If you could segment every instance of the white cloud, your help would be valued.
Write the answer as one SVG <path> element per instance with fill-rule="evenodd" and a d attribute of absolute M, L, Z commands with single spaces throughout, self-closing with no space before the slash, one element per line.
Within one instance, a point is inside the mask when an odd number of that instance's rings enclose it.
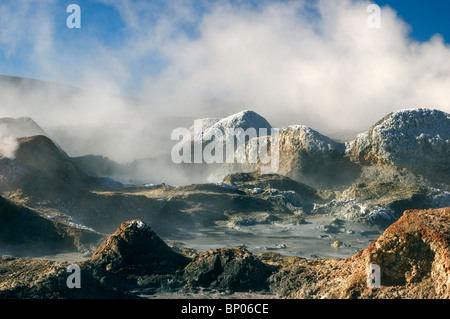
<path fill-rule="evenodd" d="M 450 110 L 450 94 L 447 89 L 450 83 L 450 48 L 438 36 L 426 43 L 417 43 L 408 37 L 409 27 L 388 7 L 382 7 L 382 28 L 370 29 L 366 26 L 368 2 L 336 1 L 320 1 L 317 8 L 321 18 L 311 22 L 310 12 L 305 10 L 300 1 L 283 3 L 269 3 L 260 10 L 254 11 L 242 7 L 219 3 L 204 18 L 200 26 L 201 35 L 199 39 L 165 43 L 166 53 L 171 62 L 162 74 L 148 79 L 148 92 L 157 92 L 162 96 L 217 97 L 239 101 L 271 119 L 279 117 L 294 124 L 306 122 L 313 125 L 343 128 L 363 129 L 388 112 L 398 108 L 424 106 Z"/>
<path fill-rule="evenodd" d="M 2 95 L 1 113 L 10 116 L 31 116 L 40 124 L 139 120 L 145 123 L 153 113 L 188 114 L 196 116 L 225 116 L 244 109 L 251 109 L 261 114 L 273 125 L 305 124 L 324 132 L 349 129 L 361 132 L 392 110 L 422 106 L 437 108 L 450 113 L 450 47 L 438 35 L 426 42 L 416 42 L 409 37 L 410 27 L 389 7 L 381 7 L 381 29 L 369 29 L 366 22 L 369 15 L 366 10 L 370 1 L 262 1 L 253 6 L 245 1 L 169 1 L 164 3 L 135 0 L 97 0 L 120 11 L 124 28 L 119 30 L 121 39 L 112 43 L 102 42 L 82 24 L 81 34 L 87 34 L 85 45 L 77 50 L 55 38 L 56 20 L 51 14 L 55 1 L 40 1 L 37 10 L 27 1 L 10 2 L 0 5 L 0 16 L 4 17 L 0 23 L 0 44 L 5 55 L 12 56 L 29 47 L 28 59 L 45 79 L 75 83 L 87 89 L 119 94 L 130 88 L 140 96 L 151 101 L 146 109 L 134 109 L 115 98 L 73 96 L 65 100 L 50 92 Z M 198 101 L 217 97 L 227 102 L 220 107 Z M 14 11 L 20 3 L 24 9 Z M 162 63 L 155 67 L 154 60 Z"/>

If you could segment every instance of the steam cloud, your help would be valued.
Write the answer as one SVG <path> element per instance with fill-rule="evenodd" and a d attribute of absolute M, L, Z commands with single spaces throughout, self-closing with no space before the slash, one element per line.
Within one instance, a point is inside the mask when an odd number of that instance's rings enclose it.
<path fill-rule="evenodd" d="M 18 147 L 18 145 L 17 141 L 13 136 L 9 135 L 7 129 L 2 125 L 0 125 L 0 157 L 4 157 L 13 158 L 15 157 L 15 153 Z"/>
<path fill-rule="evenodd" d="M 381 29 L 369 29 L 366 23 L 368 1 L 305 1 L 261 1 L 256 4 L 237 1 L 168 1 L 163 5 L 151 1 L 97 0 L 118 12 L 123 28 L 119 31 L 120 41 L 103 41 L 84 24 L 76 36 L 66 33 L 67 41 L 61 39 L 66 13 L 57 11 L 54 1 L 40 1 L 36 8 L 25 0 L 4 2 L 0 8 L 0 44 L 7 61 L 0 59 L 0 67 L 10 72 L 7 59 L 22 58 L 24 65 L 32 65 L 27 72 L 16 74 L 71 84 L 104 94 L 77 94 L 61 95 L 50 90 L 16 91 L 10 88 L 1 91 L 0 116 L 29 116 L 44 126 L 89 124 L 122 123 L 124 128 L 109 142 L 94 146 L 105 155 L 120 160 L 128 160 L 156 152 L 160 147 L 149 142 L 148 147 L 137 146 L 136 139 L 142 137 L 142 130 L 154 126 L 158 115 L 175 115 L 199 117 L 227 116 L 244 109 L 250 109 L 262 115 L 275 127 L 297 124 L 308 125 L 325 133 L 341 130 L 361 132 L 392 110 L 416 107 L 428 107 L 450 112 L 450 47 L 439 34 L 424 42 L 418 42 L 409 37 L 410 28 L 389 6 L 381 7 Z M 119 95 L 133 95 L 143 100 L 139 104 L 118 98 Z M 77 156 L 88 150 L 79 148 Z M 86 9 L 80 1 L 83 16 Z M 170 131 L 165 140 L 170 143 Z"/>

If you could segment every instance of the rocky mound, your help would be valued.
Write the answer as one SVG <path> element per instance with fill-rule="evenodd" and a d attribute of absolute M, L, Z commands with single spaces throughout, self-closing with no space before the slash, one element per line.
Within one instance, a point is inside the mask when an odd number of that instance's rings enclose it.
<path fill-rule="evenodd" d="M 139 274 L 161 274 L 170 273 L 186 265 L 189 259 L 175 252 L 161 239 L 141 220 L 132 220 L 121 224 L 117 231 L 104 242 L 92 256 L 90 262 L 113 273 L 122 273 L 120 272 Z"/>
<path fill-rule="evenodd" d="M 17 256 L 37 256 L 45 254 L 54 254 L 64 252 L 82 251 L 88 249 L 89 244 L 97 244 L 98 240 L 104 239 L 102 235 L 83 228 L 71 227 L 58 222 L 52 221 L 41 216 L 37 213 L 27 208 L 16 205 L 0 196 L 0 251 L 5 252 L 12 253 Z"/>
<path fill-rule="evenodd" d="M 339 143 L 323 135 L 309 127 L 301 125 L 295 125 L 279 129 L 277 135 L 272 135 L 272 138 L 267 138 L 267 142 L 262 140 L 266 137 L 257 137 L 249 141 L 239 149 L 237 151 L 235 157 L 241 161 L 245 161 L 245 163 L 239 164 L 225 164 L 211 177 L 222 178 L 227 174 L 242 172 L 256 172 L 265 164 L 260 163 L 265 154 L 259 154 L 256 165 L 248 162 L 249 154 L 258 154 L 260 145 L 268 145 L 269 149 L 269 154 L 272 154 L 272 143 L 274 138 L 278 138 L 278 159 L 279 165 L 277 173 L 305 183 L 314 187 L 327 188 L 334 187 L 335 185 L 346 184 L 356 179 L 360 172 L 359 166 L 352 163 L 349 159 L 345 157 L 345 143 Z"/>
<path fill-rule="evenodd" d="M 280 147 L 287 151 L 291 149 L 297 151 L 303 150 L 309 153 L 315 154 L 321 158 L 334 160 L 341 158 L 345 150 L 345 144 L 336 142 L 309 127 L 301 125 L 294 125 L 283 129 L 280 133 Z"/>
<path fill-rule="evenodd" d="M 202 125 L 206 125 L 203 129 L 203 139 L 208 140 L 218 131 L 225 135 L 228 128 L 229 129 L 233 129 L 240 128 L 246 130 L 249 128 L 254 128 L 258 134 L 258 129 L 266 129 L 268 134 L 270 134 L 271 126 L 267 120 L 258 114 L 252 111 L 248 110 L 244 110 L 244 111 L 234 114 L 226 118 L 220 119 L 205 119 L 201 120 Z"/>
<path fill-rule="evenodd" d="M 157 289 L 177 289 L 183 287 L 187 289 L 203 288 L 236 291 L 267 289 L 267 279 L 271 273 L 271 268 L 263 263 L 251 253 L 244 248 L 222 249 L 217 249 L 202 253 L 197 252 L 192 260 L 184 254 L 183 249 L 179 253 L 172 249 L 141 220 L 134 220 L 123 223 L 98 249 L 89 260 L 83 265 L 98 277 L 106 277 L 109 284 L 117 284 L 116 278 L 126 279 L 130 282 L 135 282 L 136 288 L 146 291 Z"/>
<path fill-rule="evenodd" d="M 90 272 L 83 268 L 81 270 L 81 289 L 69 289 L 67 285 L 67 280 L 70 274 L 67 270 L 69 263 L 44 260 L 34 260 L 4 256 L 0 258 L 0 299 L 90 299 L 106 299 L 131 298 L 119 290 L 107 286 Z"/>
<path fill-rule="evenodd" d="M 340 218 L 379 225 L 385 228 L 402 216 L 404 211 L 408 209 L 420 209 L 442 207 L 438 202 L 433 199 L 435 192 L 441 196 L 443 204 L 448 201 L 443 192 L 438 191 L 422 186 L 415 184 L 409 184 L 387 181 L 366 181 L 355 183 L 342 192 L 337 193 L 336 197 L 329 202 L 323 204 L 319 204 L 314 207 L 313 213 L 318 214 L 328 214 Z"/>
<path fill-rule="evenodd" d="M 102 197 L 94 195 L 91 191 L 101 189 L 116 189 L 122 185 L 110 179 L 93 177 L 86 174 L 56 145 L 48 138 L 44 136 L 33 136 L 18 139 L 19 145 L 15 158 L 0 157 L 0 194 L 20 205 L 25 205 L 39 212 L 44 216 L 50 215 L 54 217 L 58 216 L 59 221 L 67 221 L 81 223 L 86 216 L 93 218 L 98 217 L 100 205 L 103 210 L 106 200 L 101 201 Z"/>
<path fill-rule="evenodd" d="M 320 259 L 287 264 L 276 274 L 271 278 L 272 290 L 284 296 L 295 298 L 441 298 L 450 298 L 450 207 L 437 209 L 405 211 L 402 217 L 385 231 L 382 236 L 372 242 L 370 246 L 348 259 Z M 381 287 L 376 289 L 367 287 L 368 272 L 367 267 L 371 264 L 379 265 L 381 272 Z"/>
<path fill-rule="evenodd" d="M 17 161 L 23 165 L 31 167 L 42 173 L 46 176 L 60 179 L 65 181 L 78 182 L 87 180 L 88 176 L 70 160 L 67 154 L 54 144 L 48 137 L 40 135 L 18 139 L 19 145 L 15 157 Z"/>
<path fill-rule="evenodd" d="M 239 188 L 252 189 L 259 188 L 263 190 L 268 189 L 277 189 L 281 191 L 294 191 L 302 196 L 314 199 L 320 199 L 320 197 L 317 190 L 307 185 L 303 184 L 283 175 L 273 174 L 261 174 L 257 172 L 251 173 L 239 173 L 227 175 L 223 180 L 223 183 Z"/>
<path fill-rule="evenodd" d="M 30 253 L 47 252 L 59 252 L 62 250 L 76 250 L 73 238 L 64 233 L 62 229 L 57 227 L 58 225 L 40 216 L 36 213 L 30 210 L 13 204 L 0 196 L 0 244 L 1 250 L 18 250 L 25 254 Z"/>
<path fill-rule="evenodd" d="M 269 288 L 267 280 L 271 272 L 270 268 L 244 248 L 240 248 L 214 249 L 202 254 L 186 266 L 183 277 L 188 287 L 200 287 L 236 291 L 261 290 Z"/>
<path fill-rule="evenodd" d="M 176 252 L 171 248 L 159 237 L 141 220 L 133 220 L 124 223 L 106 240 L 83 266 L 98 278 L 105 278 L 104 282 L 110 285 L 124 285 L 123 278 L 129 283 L 134 282 L 135 288 L 145 292 L 161 289 L 176 289 L 180 288 L 191 289 L 203 288 L 234 291 L 260 290 L 269 288 L 267 280 L 272 271 L 271 267 L 262 263 L 258 258 L 244 248 L 217 249 L 202 253 L 196 252 L 192 260 L 184 254 Z"/>
<path fill-rule="evenodd" d="M 200 143 L 205 151 L 207 147 L 215 148 L 215 145 L 223 147 L 224 157 L 217 162 L 220 164 L 225 162 L 225 155 L 230 157 L 230 154 L 224 153 L 229 151 L 224 143 L 234 143 L 234 152 L 240 146 L 252 139 L 257 137 L 270 135 L 272 127 L 267 120 L 255 112 L 248 110 L 244 110 L 244 111 L 234 114 L 226 118 L 220 119 L 208 118 L 196 120 L 190 130 L 193 138 L 191 145 Z M 201 123 L 201 127 L 197 126 Z"/>
<path fill-rule="evenodd" d="M 437 297 L 450 298 L 450 208 L 433 210 L 412 210 L 406 211 L 400 220 L 389 227 L 382 236 L 361 253 L 361 257 L 366 257 L 370 263 L 378 264 L 382 270 L 382 282 L 384 286 L 413 286 L 418 283 L 429 284 L 431 289 L 428 293 Z"/>
<path fill-rule="evenodd" d="M 447 180 L 450 175 L 450 162 L 448 154 L 450 150 L 450 115 L 442 111 L 423 108 L 393 111 L 365 132 L 358 135 L 356 139 L 347 145 L 347 154 L 355 161 L 372 164 L 387 163 L 401 168 L 405 168 L 436 177 L 443 174 Z"/>

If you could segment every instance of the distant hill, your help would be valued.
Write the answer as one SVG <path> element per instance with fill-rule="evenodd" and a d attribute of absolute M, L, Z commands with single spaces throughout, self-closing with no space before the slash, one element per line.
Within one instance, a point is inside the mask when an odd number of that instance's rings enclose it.
<path fill-rule="evenodd" d="M 33 119 L 26 117 L 19 118 L 0 118 L 0 127 L 2 127 L 2 132 L 3 136 L 10 136 L 14 138 L 27 137 L 38 135 L 43 135 L 49 137 L 48 133 L 37 124 Z"/>
<path fill-rule="evenodd" d="M 29 166 L 41 172 L 47 176 L 73 182 L 77 181 L 80 182 L 88 180 L 88 175 L 75 165 L 65 152 L 58 148 L 48 137 L 41 135 L 36 135 L 36 136 L 20 138 L 18 140 L 19 145 L 16 154 L 16 160 L 18 161 L 23 165 Z"/>
<path fill-rule="evenodd" d="M 61 223 L 44 218 L 38 213 L 30 209 L 15 204 L 0 196 L 0 252 L 7 253 L 12 253 L 27 256 L 38 256 L 43 254 L 63 252 L 72 252 L 83 248 L 83 244 L 88 243 L 96 242 L 104 238 L 99 234 L 86 229 L 70 227 Z"/>
<path fill-rule="evenodd" d="M 14 88 L 24 93 L 29 93 L 35 91 L 50 90 L 58 91 L 65 94 L 72 93 L 70 94 L 75 94 L 79 93 L 82 89 L 76 87 L 60 83 L 36 79 L 20 77 L 13 76 L 7 75 L 0 75 L 0 89 L 10 89 Z"/>

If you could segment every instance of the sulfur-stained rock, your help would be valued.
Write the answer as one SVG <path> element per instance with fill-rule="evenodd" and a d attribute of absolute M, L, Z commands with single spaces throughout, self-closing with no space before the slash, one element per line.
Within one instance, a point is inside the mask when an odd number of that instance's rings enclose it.
<path fill-rule="evenodd" d="M 272 291 L 287 297 L 300 298 L 450 298 L 450 207 L 445 208 L 422 210 L 411 210 L 405 211 L 402 217 L 385 231 L 382 236 L 372 242 L 369 247 L 346 259 L 323 259 L 309 260 L 297 266 L 290 264 L 282 268 L 270 278 Z M 380 267 L 381 277 L 381 287 L 377 289 L 369 288 L 367 284 L 368 276 L 367 269 L 370 264 L 375 264 Z"/>

